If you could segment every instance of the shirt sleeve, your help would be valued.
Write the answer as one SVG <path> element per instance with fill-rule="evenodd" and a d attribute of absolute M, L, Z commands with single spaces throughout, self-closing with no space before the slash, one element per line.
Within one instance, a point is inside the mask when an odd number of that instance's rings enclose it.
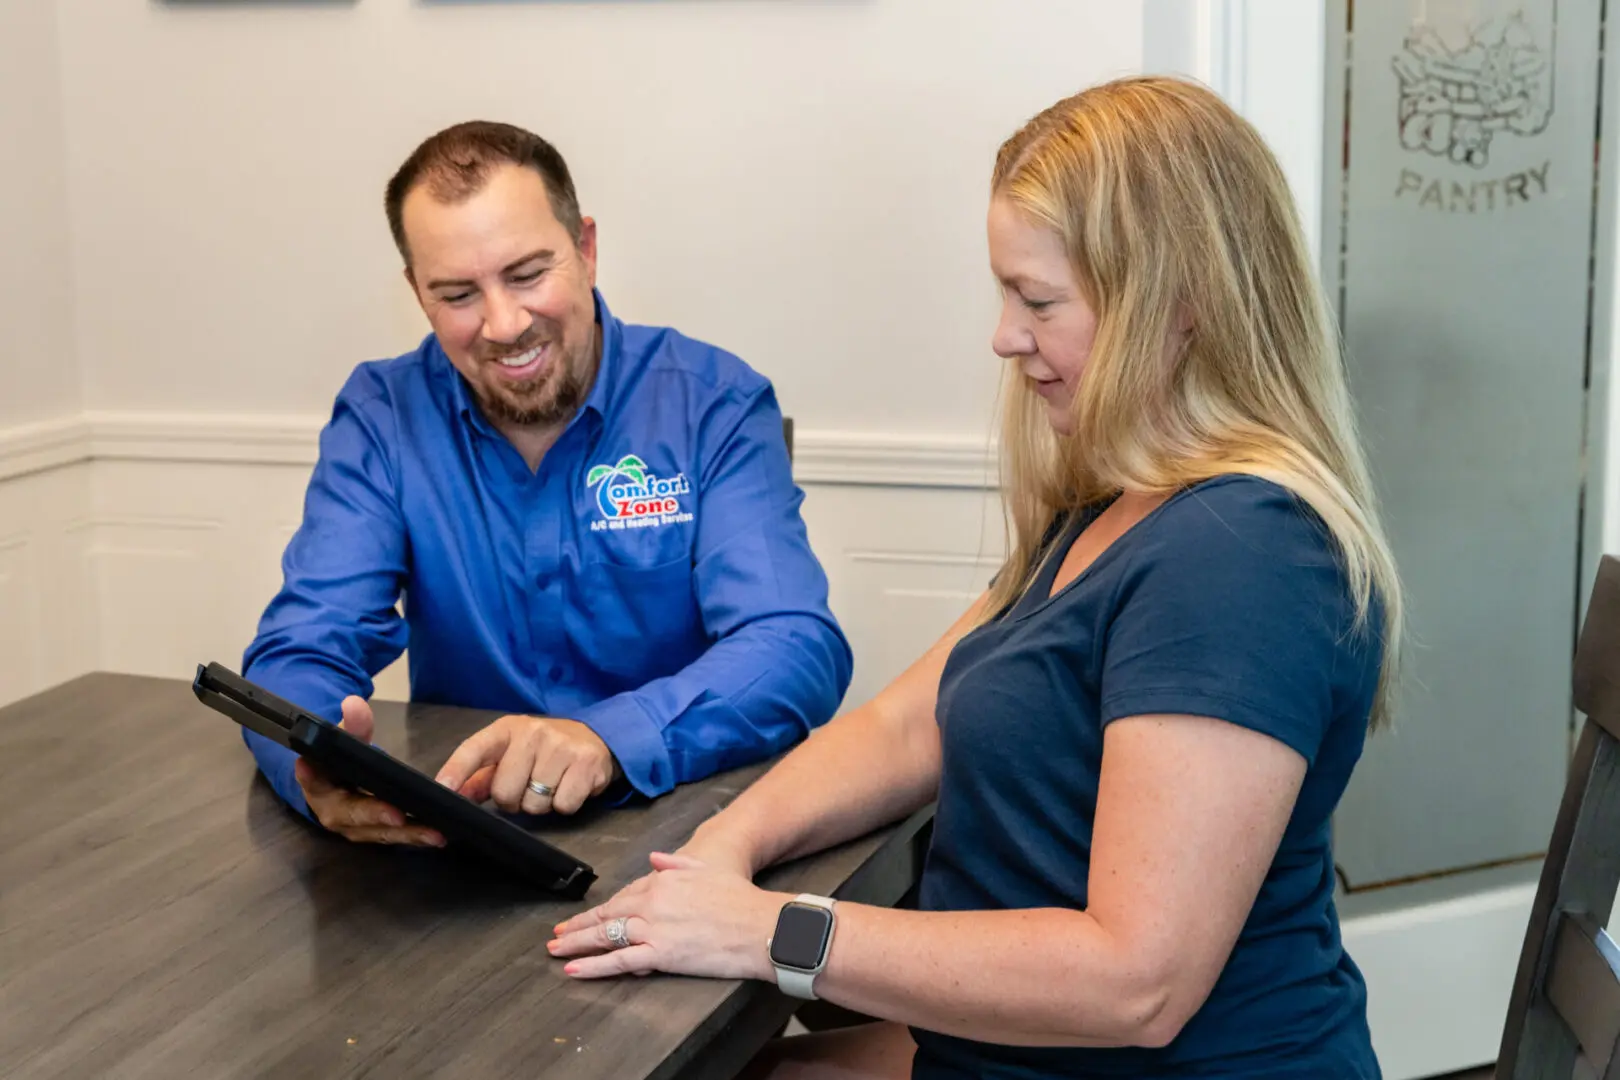
<path fill-rule="evenodd" d="M 680 784 L 763 759 L 792 745 L 833 716 L 853 676 L 851 648 L 828 606 L 828 581 L 810 546 L 800 510 L 804 495 L 793 481 L 778 405 L 768 385 L 730 413 L 730 421 L 706 426 L 700 435 L 702 473 L 693 574 L 705 633 L 713 644 L 683 670 L 587 707 L 577 717 L 605 739 L 635 790 L 654 797 Z"/>
<path fill-rule="evenodd" d="M 320 454 L 307 489 L 302 522 L 282 555 L 283 585 L 266 610 L 243 659 L 243 676 L 326 720 L 340 721 L 342 699 L 352 693 L 369 699 L 373 691 L 372 677 L 400 656 L 407 643 L 407 628 L 396 607 L 406 570 L 407 538 L 395 493 L 394 473 L 379 424 L 387 422 L 386 410 L 377 409 L 375 393 L 363 390 L 358 373 L 338 397 L 331 420 L 320 437 Z M 292 808 L 308 816 L 308 806 L 292 772 L 297 754 L 245 729 L 242 735 L 272 787 Z"/>
<path fill-rule="evenodd" d="M 1290 746 L 1312 765 L 1335 713 L 1336 673 L 1344 673 L 1354 631 L 1352 603 L 1331 536 L 1315 514 L 1282 487 L 1252 478 L 1235 479 L 1189 493 L 1164 507 L 1159 517 L 1143 522 L 1149 531 L 1125 576 L 1106 638 L 1101 687 L 1102 723 L 1133 715 L 1176 714 L 1215 717 L 1266 734 Z"/>

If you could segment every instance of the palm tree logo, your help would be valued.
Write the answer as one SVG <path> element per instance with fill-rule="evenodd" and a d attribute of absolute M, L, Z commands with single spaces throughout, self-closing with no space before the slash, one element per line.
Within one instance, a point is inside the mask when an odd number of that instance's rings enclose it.
<path fill-rule="evenodd" d="M 646 464 L 634 454 L 627 454 L 614 465 L 598 465 L 590 468 L 586 479 L 587 487 L 596 487 L 599 507 L 604 516 L 610 518 L 619 516 L 618 509 L 609 496 L 609 489 L 615 486 L 614 480 L 621 477 L 632 481 L 637 487 L 646 488 Z"/>

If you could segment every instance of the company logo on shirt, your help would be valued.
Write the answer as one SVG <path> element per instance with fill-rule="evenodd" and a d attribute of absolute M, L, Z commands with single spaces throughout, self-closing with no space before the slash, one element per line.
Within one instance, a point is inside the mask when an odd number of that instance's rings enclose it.
<path fill-rule="evenodd" d="M 591 522 L 592 531 L 659 526 L 691 522 L 694 515 L 681 509 L 680 497 L 690 495 L 690 484 L 683 472 L 667 479 L 648 472 L 645 462 L 633 454 L 628 454 L 612 465 L 595 465 L 587 474 L 586 487 L 596 489 L 596 499 L 604 520 Z"/>

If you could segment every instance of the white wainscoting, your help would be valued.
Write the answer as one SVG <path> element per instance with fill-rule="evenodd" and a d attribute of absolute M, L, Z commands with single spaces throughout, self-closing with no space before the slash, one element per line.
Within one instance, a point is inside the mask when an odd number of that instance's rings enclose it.
<path fill-rule="evenodd" d="M 299 520 L 303 489 L 314 458 L 319 419 L 93 413 L 0 433 L 0 705 L 93 669 L 187 678 L 200 659 L 237 663 L 261 610 L 279 583 L 279 554 Z M 797 435 L 795 470 L 806 493 L 805 520 L 831 583 L 833 607 L 852 641 L 857 660 L 848 705 L 865 700 L 923 651 L 986 585 L 1003 549 L 992 452 L 980 439 L 900 438 L 804 431 Z M 1369 984 L 1374 1037 L 1387 1080 L 1408 1080 L 1486 1062 L 1494 1055 L 1529 902 L 1529 891 L 1520 887 L 1344 921 L 1345 937 Z M 380 697 L 408 696 L 402 663 L 378 678 Z"/>
<path fill-rule="evenodd" d="M 863 703 L 919 657 L 986 587 L 1003 550 L 999 505 L 994 491 L 916 487 L 888 488 L 806 483 L 805 515 L 813 546 L 829 577 L 832 608 L 850 640 L 855 659 L 854 676 L 845 705 Z"/>
<path fill-rule="evenodd" d="M 89 668 L 184 678 L 200 659 L 236 663 L 279 579 L 279 555 L 299 521 L 304 487 L 315 458 L 320 418 L 95 412 L 0 434 L 0 644 L 15 644 L 0 684 L 2 703 Z M 804 516 L 830 579 L 834 609 L 856 645 L 857 673 L 850 700 L 865 700 L 926 647 L 984 587 L 1002 550 L 1000 516 L 992 488 L 994 453 L 984 439 L 878 437 L 800 431 L 796 438 L 795 470 L 807 496 Z M 40 646 L 65 625 L 59 611 L 41 606 L 45 592 L 60 596 L 62 575 L 71 573 L 78 594 L 74 652 Z M 379 697 L 406 698 L 408 687 L 402 661 L 378 677 Z M 41 552 L 55 560 L 46 574 Z"/>
<path fill-rule="evenodd" d="M 280 584 L 280 554 L 298 523 L 309 465 L 189 460 L 104 460 L 94 461 L 92 491 L 94 539 L 89 552 L 90 570 L 98 588 L 102 670 L 188 678 L 199 661 L 217 660 L 236 668 L 263 609 Z M 402 684 L 385 696 L 407 697 Z"/>
<path fill-rule="evenodd" d="M 0 480 L 0 705 L 31 694 L 96 667 L 99 656 L 97 633 L 97 594 L 88 569 L 87 551 L 91 538 L 89 515 L 91 468 L 85 461 L 54 462 L 40 454 L 38 444 L 30 444 L 13 458 L 48 462 L 48 467 Z"/>

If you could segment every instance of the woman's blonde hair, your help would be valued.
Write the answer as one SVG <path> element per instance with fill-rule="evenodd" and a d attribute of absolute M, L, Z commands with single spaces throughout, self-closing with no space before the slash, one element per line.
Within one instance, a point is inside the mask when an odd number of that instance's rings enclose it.
<path fill-rule="evenodd" d="M 1013 364 L 1009 365 L 1001 443 L 1010 556 L 992 588 L 987 612 L 998 612 L 1028 589 L 1042 555 L 1043 542 L 1059 514 L 1122 490 L 1167 494 L 1221 474 L 1249 474 L 1278 483 L 1306 502 L 1331 531 L 1355 602 L 1357 632 L 1379 634 L 1385 655 L 1371 721 L 1375 729 L 1388 722 L 1404 622 L 1401 589 L 1359 441 L 1333 323 L 1322 295 L 1285 177 L 1258 133 L 1210 90 L 1185 80 L 1136 76 L 1108 83 L 1059 102 L 1029 121 L 1000 148 L 991 192 L 1063 239 L 1083 294 L 1098 319 L 1095 339 L 1073 402 L 1073 437 L 1058 436 L 1046 419 L 1046 407 Z M 1166 347 L 1188 316 L 1191 325 L 1179 350 Z M 1381 606 L 1382 626 L 1369 625 Z"/>

